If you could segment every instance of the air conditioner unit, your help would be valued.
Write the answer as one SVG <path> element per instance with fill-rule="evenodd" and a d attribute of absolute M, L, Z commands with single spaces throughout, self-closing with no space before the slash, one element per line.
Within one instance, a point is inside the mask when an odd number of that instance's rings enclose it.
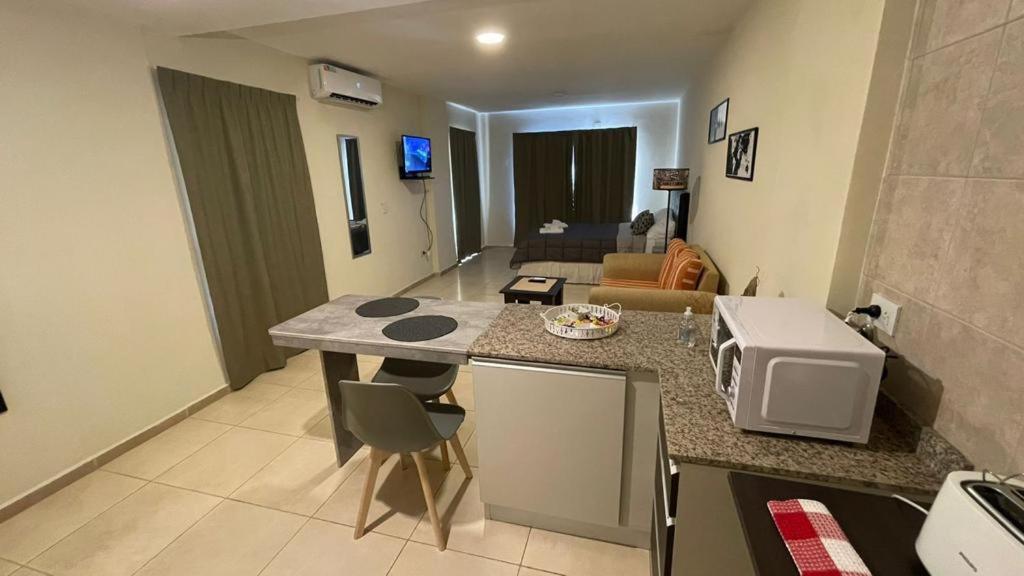
<path fill-rule="evenodd" d="M 364 108 L 375 108 L 383 103 L 381 84 L 378 80 L 330 65 L 321 63 L 309 65 L 309 78 L 312 97 L 318 101 L 341 104 L 346 104 Z"/>

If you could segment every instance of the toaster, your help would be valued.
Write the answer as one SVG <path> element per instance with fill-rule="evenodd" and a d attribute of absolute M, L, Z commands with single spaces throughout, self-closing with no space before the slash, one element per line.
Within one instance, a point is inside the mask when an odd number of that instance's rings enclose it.
<path fill-rule="evenodd" d="M 969 472 L 954 472 L 947 476 L 932 506 L 916 543 L 917 554 L 931 576 L 1024 576 L 1024 482 L 1013 480 L 1002 482 L 989 473 Z"/>

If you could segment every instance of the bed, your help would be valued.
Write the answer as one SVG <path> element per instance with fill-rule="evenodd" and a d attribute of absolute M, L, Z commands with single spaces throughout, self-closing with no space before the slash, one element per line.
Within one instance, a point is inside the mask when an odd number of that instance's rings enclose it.
<path fill-rule="evenodd" d="M 562 234 L 545 234 L 535 231 L 517 244 L 510 263 L 511 268 L 519 268 L 519 275 L 532 276 L 565 277 L 569 283 L 584 284 L 600 284 L 603 257 L 608 253 L 657 252 L 663 251 L 664 239 L 664 223 L 659 233 L 656 225 L 649 234 L 633 235 L 628 222 L 622 223 L 571 223 Z M 670 238 L 675 229 L 670 224 Z"/>

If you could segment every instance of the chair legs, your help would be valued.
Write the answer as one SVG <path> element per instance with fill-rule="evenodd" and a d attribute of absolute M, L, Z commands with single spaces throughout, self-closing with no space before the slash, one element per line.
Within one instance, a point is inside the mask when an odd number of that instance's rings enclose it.
<path fill-rule="evenodd" d="M 444 551 L 446 547 L 445 539 L 438 514 L 434 498 L 433 491 L 431 487 L 425 460 L 422 453 L 413 453 L 412 456 L 417 468 L 425 501 L 435 536 L 437 547 L 439 551 Z"/>
<path fill-rule="evenodd" d="M 440 444 L 440 448 L 442 460 L 442 466 L 446 471 L 451 469 L 451 463 L 448 449 L 447 442 L 443 441 Z"/>
<path fill-rule="evenodd" d="M 372 447 L 369 456 L 369 469 L 365 480 L 363 492 L 357 516 L 354 534 L 354 538 L 358 539 L 362 537 L 364 533 L 369 507 L 374 491 L 379 468 L 388 455 L 382 451 Z"/>
<path fill-rule="evenodd" d="M 456 432 L 449 440 L 463 470 L 467 478 L 473 478 L 472 471 L 460 440 Z"/>

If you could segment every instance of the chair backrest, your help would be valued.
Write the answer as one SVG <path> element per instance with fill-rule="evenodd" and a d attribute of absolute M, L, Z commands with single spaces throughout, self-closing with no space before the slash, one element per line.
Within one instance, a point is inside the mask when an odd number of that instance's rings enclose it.
<path fill-rule="evenodd" d="M 416 452 L 425 450 L 443 439 L 434 426 L 429 416 L 419 400 L 408 389 L 396 384 L 358 382 L 342 380 L 338 384 L 341 390 L 345 427 L 366 445 L 393 453 Z"/>

